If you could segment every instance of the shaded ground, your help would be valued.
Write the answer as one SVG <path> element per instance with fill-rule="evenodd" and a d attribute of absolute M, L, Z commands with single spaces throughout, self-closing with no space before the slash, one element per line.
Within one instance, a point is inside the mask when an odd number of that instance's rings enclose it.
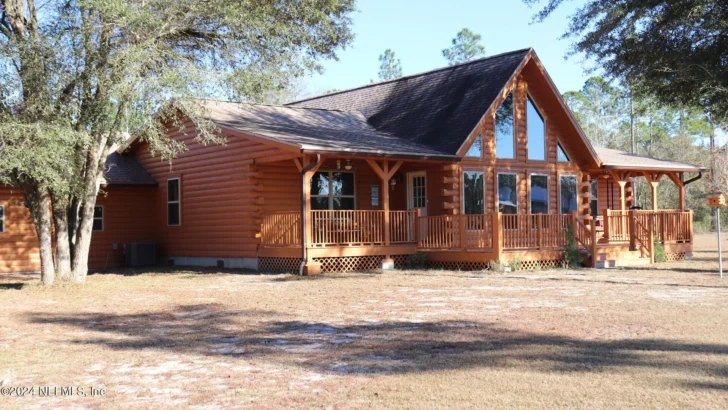
<path fill-rule="evenodd" d="M 695 260 L 621 270 L 591 270 L 501 274 L 405 271 L 380 274 L 327 275 L 319 278 L 205 272 L 152 273 L 132 276 L 117 274 L 92 275 L 85 286 L 64 286 L 47 289 L 37 285 L 37 278 L 20 275 L 0 277 L 0 382 L 5 386 L 76 386 L 105 388 L 104 397 L 37 397 L 0 397 L 0 408 L 80 407 L 85 408 L 469 408 L 728 408 L 728 279 L 718 280 L 714 236 L 699 237 Z"/>

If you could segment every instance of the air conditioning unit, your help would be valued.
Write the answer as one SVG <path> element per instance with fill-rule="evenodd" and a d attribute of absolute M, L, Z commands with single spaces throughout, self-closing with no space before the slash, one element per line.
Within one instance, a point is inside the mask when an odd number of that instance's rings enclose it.
<path fill-rule="evenodd" d="M 133 267 L 152 266 L 156 264 L 156 243 L 129 243 L 124 245 L 125 261 L 127 267 Z"/>

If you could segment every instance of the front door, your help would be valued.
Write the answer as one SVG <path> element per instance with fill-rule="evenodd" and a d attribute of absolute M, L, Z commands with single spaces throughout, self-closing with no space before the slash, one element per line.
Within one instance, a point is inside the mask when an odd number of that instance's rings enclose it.
<path fill-rule="evenodd" d="M 422 216 L 427 216 L 426 183 L 426 175 L 425 171 L 420 171 L 418 172 L 411 172 L 407 174 L 408 178 L 408 210 L 414 210 L 419 209 Z"/>

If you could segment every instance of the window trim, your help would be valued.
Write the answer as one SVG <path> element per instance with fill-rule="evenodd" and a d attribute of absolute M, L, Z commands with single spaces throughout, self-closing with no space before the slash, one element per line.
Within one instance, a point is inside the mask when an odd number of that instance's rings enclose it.
<path fill-rule="evenodd" d="M 93 218 L 92 218 L 94 222 L 98 219 L 100 219 L 101 223 L 101 229 L 99 230 L 94 230 L 92 227 L 92 232 L 103 232 L 105 228 L 105 224 L 104 220 L 105 216 L 105 210 L 104 205 L 95 205 L 94 208 L 94 214 Z M 95 208 L 98 208 L 96 207 L 101 208 L 101 217 L 96 217 L 95 214 Z"/>
<path fill-rule="evenodd" d="M 483 134 L 481 131 L 473 141 L 466 152 L 465 153 L 464 157 L 467 158 L 480 158 L 482 159 L 484 154 L 483 145 Z M 478 140 L 480 140 L 480 151 L 479 155 L 468 155 L 470 151 Z"/>
<path fill-rule="evenodd" d="M 599 216 L 599 181 L 598 179 L 591 179 L 590 182 L 589 192 L 590 194 L 590 214 L 591 212 L 591 202 L 594 201 L 596 202 L 596 215 L 591 216 L 595 218 Z M 596 194 L 592 200 L 591 196 L 591 185 L 592 183 L 596 184 Z"/>
<path fill-rule="evenodd" d="M 493 147 L 496 160 L 517 160 L 517 152 L 516 127 L 516 104 L 514 92 L 514 89 L 511 89 L 508 94 L 503 100 L 496 110 L 495 109 L 493 114 L 494 134 L 494 143 Z M 498 151 L 497 146 L 498 128 L 497 117 L 497 113 L 500 109 L 505 101 L 510 95 L 513 102 L 512 107 L 511 113 L 513 120 L 512 128 L 513 156 L 511 157 L 500 157 Z"/>
<path fill-rule="evenodd" d="M 167 202 L 166 200 L 167 206 L 167 226 L 170 227 L 182 226 L 181 209 L 182 196 L 181 181 L 181 177 L 174 177 L 172 178 L 167 179 L 166 193 L 165 191 Z M 169 182 L 175 180 L 177 181 L 178 189 L 178 197 L 177 201 L 169 201 Z M 174 203 L 178 204 L 178 224 L 170 224 L 169 204 L 174 204 Z"/>
<path fill-rule="evenodd" d="M 519 210 L 518 197 L 518 188 L 519 190 L 518 183 L 519 185 L 518 176 L 518 172 L 496 172 L 495 189 L 496 212 L 500 212 L 500 211 L 499 178 L 500 175 L 514 175 L 516 178 L 516 204 L 515 202 L 516 208 L 516 213 L 517 215 Z"/>
<path fill-rule="evenodd" d="M 558 195 L 559 193 L 558 202 L 558 213 L 562 215 L 567 215 L 571 213 L 566 214 L 562 214 L 562 177 L 572 177 L 575 179 L 576 185 L 575 183 L 576 189 L 576 207 L 575 211 L 579 212 L 579 208 L 578 197 L 579 199 L 578 175 L 573 173 L 563 173 L 559 174 L 559 178 L 558 182 L 559 186 L 558 188 L 559 190 Z"/>
<path fill-rule="evenodd" d="M 525 110 L 526 116 L 526 139 L 527 145 L 526 160 L 529 162 L 539 162 L 543 163 L 548 161 L 548 146 L 547 117 L 539 106 L 532 97 L 530 91 L 526 91 L 527 94 Z M 531 159 L 530 157 L 529 130 L 528 126 L 529 122 L 528 107 L 529 100 L 543 121 L 543 159 Z"/>
<path fill-rule="evenodd" d="M 550 214 L 550 207 L 549 176 L 548 174 L 538 173 L 530 173 L 528 180 L 529 187 L 528 185 L 529 190 L 528 195 L 529 197 L 528 210 L 530 214 L 534 214 L 532 207 L 532 176 L 542 176 L 546 177 L 547 186 L 546 187 L 547 195 L 546 200 L 547 209 L 545 214 Z"/>
<path fill-rule="evenodd" d="M 483 214 L 487 214 L 486 191 L 487 187 L 486 180 L 486 173 L 481 169 L 461 169 L 460 183 L 461 185 L 460 192 L 461 190 L 461 211 L 463 215 L 469 215 L 465 213 L 465 188 L 464 179 L 465 173 L 478 173 L 482 174 L 483 180 Z"/>
<path fill-rule="evenodd" d="M 428 195 L 427 178 L 427 171 L 422 170 L 420 171 L 413 171 L 407 173 L 407 210 L 422 209 L 428 210 L 428 200 L 427 193 Z M 415 207 L 414 198 L 414 178 L 419 177 L 424 178 L 424 206 L 420 207 Z"/>
<path fill-rule="evenodd" d="M 0 223 L 2 224 L 0 227 L 0 234 L 5 233 L 7 229 L 6 224 L 6 209 L 5 204 L 0 204 L 0 209 L 2 210 L 2 214 L 0 217 Z"/>
<path fill-rule="evenodd" d="M 309 195 L 310 199 L 319 198 L 329 198 L 329 211 L 333 210 L 334 203 L 333 198 L 350 198 L 354 199 L 354 209 L 352 210 L 357 210 L 357 177 L 355 171 L 326 169 L 328 170 L 319 170 L 314 173 L 314 178 L 317 173 L 329 173 L 329 194 L 325 195 Z M 348 173 L 353 175 L 353 195 L 333 195 L 333 172 L 343 173 Z"/>
<path fill-rule="evenodd" d="M 381 192 L 380 185 L 378 184 L 374 184 L 370 185 L 370 202 L 371 206 L 375 207 L 379 207 L 381 204 Z M 375 199 L 374 193 L 376 189 L 376 198 L 377 200 L 375 205 L 374 201 L 374 197 Z"/>
<path fill-rule="evenodd" d="M 559 140 L 557 140 L 557 144 L 556 161 L 558 163 L 566 164 L 567 163 L 572 163 L 571 159 L 569 155 L 563 147 Z M 563 161 L 559 160 L 559 150 L 561 150 L 566 158 L 566 161 Z"/>

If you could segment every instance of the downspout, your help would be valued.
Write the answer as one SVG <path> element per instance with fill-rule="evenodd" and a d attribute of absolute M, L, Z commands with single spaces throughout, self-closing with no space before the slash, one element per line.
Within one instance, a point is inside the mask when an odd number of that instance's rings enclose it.
<path fill-rule="evenodd" d="M 299 269 L 299 275 L 303 275 L 304 266 L 307 260 L 307 246 L 306 242 L 307 236 L 306 215 L 307 211 L 306 204 L 306 189 L 305 185 L 306 179 L 306 173 L 319 163 L 321 158 L 320 154 L 316 154 L 316 159 L 301 169 L 301 191 L 302 227 L 301 235 L 302 253 L 302 257 Z"/>

